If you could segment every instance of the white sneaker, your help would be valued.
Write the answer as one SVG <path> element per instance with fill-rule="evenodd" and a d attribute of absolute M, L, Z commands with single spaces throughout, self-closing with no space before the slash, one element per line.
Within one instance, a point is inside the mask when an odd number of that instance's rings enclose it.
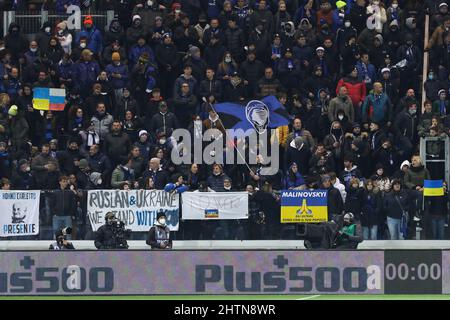
<path fill-rule="evenodd" d="M 414 216 L 413 219 L 415 221 L 421 221 L 421 218 L 417 216 Z"/>
<path fill-rule="evenodd" d="M 418 226 L 417 228 L 416 226 L 416 232 L 420 232 L 424 229 Z"/>

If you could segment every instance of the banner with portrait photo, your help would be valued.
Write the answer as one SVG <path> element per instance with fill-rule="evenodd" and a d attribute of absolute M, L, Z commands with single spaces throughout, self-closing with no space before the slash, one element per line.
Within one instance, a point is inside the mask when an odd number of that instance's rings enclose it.
<path fill-rule="evenodd" d="M 199 220 L 242 219 L 248 219 L 248 192 L 186 192 L 182 194 L 182 212 L 183 220 Z"/>
<path fill-rule="evenodd" d="M 0 191 L 0 227 L 1 225 L 0 237 L 21 236 L 39 235 L 39 215 L 40 195 L 40 191 Z"/>
<path fill-rule="evenodd" d="M 125 223 L 125 227 L 134 231 L 147 232 L 156 220 L 157 212 L 164 211 L 167 218 L 167 225 L 171 231 L 178 231 L 179 225 L 179 194 L 175 193 L 169 193 L 162 190 L 88 190 L 87 209 L 89 218 L 93 231 L 97 231 L 99 227 L 105 223 L 105 214 L 110 211 L 115 213 L 116 217 Z"/>

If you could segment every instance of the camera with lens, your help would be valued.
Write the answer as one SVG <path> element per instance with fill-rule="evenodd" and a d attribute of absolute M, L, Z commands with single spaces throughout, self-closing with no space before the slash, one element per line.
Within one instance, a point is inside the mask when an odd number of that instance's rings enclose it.
<path fill-rule="evenodd" d="M 68 227 L 65 227 L 61 229 L 57 233 L 56 240 L 59 246 L 63 245 L 63 241 L 66 240 L 67 240 L 67 235 L 72 233 L 72 228 Z"/>
<path fill-rule="evenodd" d="M 110 222 L 113 238 L 113 245 L 115 249 L 128 249 L 127 238 L 131 237 L 131 229 L 125 229 L 125 224 L 124 222 L 119 220 L 120 219 L 115 219 Z"/>

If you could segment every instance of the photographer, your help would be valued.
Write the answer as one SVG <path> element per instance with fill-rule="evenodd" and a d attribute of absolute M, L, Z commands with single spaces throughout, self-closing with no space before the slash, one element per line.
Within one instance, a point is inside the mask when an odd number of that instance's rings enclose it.
<path fill-rule="evenodd" d="M 124 229 L 124 223 L 115 217 L 115 214 L 112 212 L 108 212 L 105 216 L 105 224 L 98 229 L 96 233 L 95 240 L 95 245 L 97 249 L 128 249 L 128 245 L 125 238 L 129 231 Z"/>
<path fill-rule="evenodd" d="M 170 238 L 170 230 L 166 223 L 166 217 L 165 212 L 161 211 L 157 213 L 157 220 L 153 226 L 149 230 L 147 239 L 146 241 L 147 245 L 150 245 L 152 249 L 172 249 L 172 241 Z"/>
<path fill-rule="evenodd" d="M 76 250 L 71 242 L 67 241 L 66 236 L 67 234 L 71 234 L 72 230 L 70 227 L 64 227 L 64 228 L 57 230 L 55 233 L 56 242 L 52 243 L 49 247 L 49 250 Z"/>

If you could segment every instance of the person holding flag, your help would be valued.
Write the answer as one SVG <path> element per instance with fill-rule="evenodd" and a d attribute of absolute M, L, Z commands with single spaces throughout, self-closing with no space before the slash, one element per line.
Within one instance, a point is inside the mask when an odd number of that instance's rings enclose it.
<path fill-rule="evenodd" d="M 431 222 L 431 227 L 432 239 L 439 240 L 443 240 L 445 237 L 444 233 L 445 229 L 445 223 L 448 213 L 448 203 L 449 199 L 447 190 L 446 189 L 446 184 L 441 180 L 424 180 L 424 204 L 425 214 L 430 218 Z"/>

